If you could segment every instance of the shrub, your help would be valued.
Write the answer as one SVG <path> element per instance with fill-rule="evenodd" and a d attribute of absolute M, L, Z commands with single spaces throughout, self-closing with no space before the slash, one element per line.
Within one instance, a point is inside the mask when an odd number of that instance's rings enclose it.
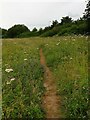
<path fill-rule="evenodd" d="M 7 33 L 7 37 L 12 38 L 18 37 L 21 33 L 25 32 L 29 32 L 30 30 L 24 25 L 14 25 L 14 26 L 9 29 L 8 29 Z"/>

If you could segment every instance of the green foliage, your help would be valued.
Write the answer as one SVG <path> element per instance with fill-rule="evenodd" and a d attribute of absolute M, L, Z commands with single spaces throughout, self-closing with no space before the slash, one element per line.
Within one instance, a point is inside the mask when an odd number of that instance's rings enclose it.
<path fill-rule="evenodd" d="M 38 32 L 34 32 L 30 31 L 31 32 L 24 32 L 19 35 L 18 38 L 25 38 L 38 36 L 39 33 Z"/>
<path fill-rule="evenodd" d="M 2 29 L 0 27 L 0 38 L 2 38 Z"/>
<path fill-rule="evenodd" d="M 55 35 L 61 36 L 62 35 L 69 35 L 76 34 L 77 35 L 82 34 L 86 34 L 87 32 L 87 24 L 85 20 L 80 20 L 82 19 L 75 21 L 72 22 L 71 19 L 67 22 L 62 23 L 64 24 L 57 24 L 57 25 L 52 27 L 52 24 L 51 27 L 47 27 L 47 29 L 45 28 L 46 29 L 42 31 L 44 31 L 40 36 L 46 37 L 50 36 L 51 37 Z M 68 17 L 65 17 L 66 22 L 68 20 L 66 18 Z"/>
<path fill-rule="evenodd" d="M 58 88 L 58 93 L 62 99 L 61 99 L 63 111 L 65 112 L 65 116 L 66 118 L 75 119 L 88 119 L 89 117 L 89 111 L 88 107 L 89 101 L 88 95 L 89 91 L 88 86 L 88 42 L 86 37 L 84 36 L 69 36 L 67 37 L 59 37 L 61 38 L 56 37 L 50 38 L 52 39 L 52 43 L 50 40 L 45 41 L 49 44 L 47 46 L 46 44 L 43 50 L 43 51 L 46 58 L 47 64 L 51 69 L 54 75 Z"/>
<path fill-rule="evenodd" d="M 90 1 L 88 0 L 88 2 L 86 6 L 85 12 L 84 13 L 83 18 L 87 20 L 88 19 L 90 19 Z"/>
<path fill-rule="evenodd" d="M 88 30 L 87 31 L 88 26 L 87 25 L 87 21 L 85 19 L 81 18 L 75 21 L 73 21 L 71 20 L 73 19 L 68 16 L 64 17 L 62 17 L 61 22 L 62 23 L 58 23 L 58 21 L 56 20 L 52 21 L 52 25 L 50 26 L 48 26 L 43 29 L 41 27 L 38 31 L 36 27 L 31 31 L 25 26 L 23 25 L 16 25 L 12 27 L 9 29 L 8 30 L 8 31 L 3 30 L 4 34 L 3 33 L 3 38 L 6 37 L 13 38 L 17 37 L 22 38 L 34 37 L 39 36 L 43 37 L 47 37 L 51 36 L 49 37 L 56 36 L 66 35 L 79 34 L 77 35 L 82 34 L 87 34 Z"/>
<path fill-rule="evenodd" d="M 86 31 L 89 36 L 90 34 L 90 0 L 88 0 L 88 2 L 86 6 L 85 12 L 83 16 L 83 19 L 86 20 L 87 24 L 87 30 Z"/>
<path fill-rule="evenodd" d="M 18 38 L 27 38 L 31 36 L 31 34 L 30 33 L 32 32 L 24 32 L 22 33 L 19 35 L 18 34 Z"/>
<path fill-rule="evenodd" d="M 39 36 L 40 35 L 43 33 L 43 29 L 41 27 L 38 32 Z"/>
<path fill-rule="evenodd" d="M 35 28 L 33 28 L 32 32 L 37 32 L 37 29 Z"/>
<path fill-rule="evenodd" d="M 76 35 L 81 34 L 86 34 L 87 28 L 87 23 L 86 22 L 82 20 L 77 20 L 79 21 L 76 21 L 71 24 L 62 25 L 60 32 L 59 31 L 58 35 L 67 35 L 78 34 Z"/>
<path fill-rule="evenodd" d="M 2 111 L 3 113 L 2 118 L 5 119 L 25 119 L 42 118 L 44 117 L 44 113 L 41 106 L 41 97 L 43 93 L 44 88 L 43 87 L 43 75 L 42 68 L 40 64 L 39 55 L 39 50 L 36 48 L 39 47 L 38 42 L 39 41 L 34 40 L 34 43 L 32 40 L 26 39 L 20 40 L 22 39 L 13 39 L 13 41 L 8 39 L 3 41 L 3 47 L 2 45 L 3 52 L 2 61 L 3 59 L 2 68 L 2 77 L 3 75 L 2 84 L 2 89 L 3 89 L 2 93 L 3 97 L 2 102 L 3 100 L 2 106 L 3 110 Z M 4 70 L 12 68 L 14 70 L 11 72 L 7 72 Z M 12 78 L 15 78 L 13 81 Z"/>
<path fill-rule="evenodd" d="M 59 36 L 64 35 L 81 34 L 85 35 L 90 34 L 90 27 L 89 29 L 90 23 L 90 14 L 89 16 L 90 10 L 90 2 L 89 0 L 86 6 L 85 12 L 82 18 L 81 17 L 75 21 L 73 21 L 71 17 L 68 16 L 62 17 L 60 24 L 57 20 L 52 21 L 52 22 L 51 26 L 48 26 L 43 29 L 41 28 L 40 27 L 39 32 L 36 27 L 34 28 L 33 29 L 30 33 L 30 30 L 24 25 L 15 25 L 9 29 L 7 30 L 9 31 L 7 31 L 3 29 L 3 37 L 1 34 L 0 37 L 7 38 L 11 38 L 22 37 L 20 38 L 28 37 L 41 36 L 46 37 L 51 36 L 49 37 L 56 35 L 58 36 L 59 34 Z"/>
<path fill-rule="evenodd" d="M 39 35 L 39 33 L 35 27 L 33 30 L 28 32 L 24 32 L 19 35 L 18 34 L 18 38 L 23 38 L 34 37 Z"/>
<path fill-rule="evenodd" d="M 14 26 L 8 29 L 7 33 L 7 37 L 10 38 L 14 38 L 18 37 L 21 33 L 25 32 L 29 32 L 30 30 L 24 25 L 14 25 Z"/>
<path fill-rule="evenodd" d="M 54 21 L 52 21 L 52 23 L 51 28 L 52 28 L 58 25 L 58 21 L 56 20 Z"/>
<path fill-rule="evenodd" d="M 49 37 L 47 36 L 51 37 L 57 34 L 60 29 L 59 27 L 54 27 L 54 28 L 45 32 L 41 34 L 41 37 Z"/>
<path fill-rule="evenodd" d="M 49 36 L 50 37 L 54 36 L 57 32 L 54 30 L 50 30 L 46 32 L 41 35 L 41 37 L 48 37 Z"/>
<path fill-rule="evenodd" d="M 72 18 L 71 18 L 68 16 L 64 17 L 62 17 L 61 21 L 61 25 L 62 24 L 72 23 Z"/>
<path fill-rule="evenodd" d="M 2 38 L 6 38 L 7 36 L 7 30 L 6 29 L 2 29 Z"/>
<path fill-rule="evenodd" d="M 42 118 L 42 120 L 45 116 L 44 112 L 41 105 L 42 103 L 42 97 L 44 89 L 43 84 L 43 70 L 41 65 L 40 64 L 39 48 L 43 48 L 43 52 L 46 58 L 46 62 L 47 64 L 50 68 L 53 74 L 55 80 L 57 84 L 58 95 L 60 95 L 61 101 L 61 107 L 65 115 L 66 118 L 75 119 L 73 118 L 78 119 L 78 118 L 83 119 L 88 119 L 88 116 L 90 116 L 88 108 L 88 92 L 89 94 L 88 87 L 88 41 L 86 36 L 82 36 L 81 35 L 77 36 L 70 36 L 56 37 L 38 38 L 38 37 L 26 39 L 27 38 L 21 39 L 11 39 L 3 40 L 3 53 L 2 60 L 3 58 L 2 71 L 2 86 L 3 92 L 2 90 L 3 100 L 2 106 L 3 110 L 3 119 L 10 119 L 8 118 L 14 119 L 19 118 L 24 119 L 37 119 Z M 6 68 L 11 68 L 14 70 L 11 72 L 5 72 Z M 16 79 L 10 82 L 11 78 L 15 78 Z"/>

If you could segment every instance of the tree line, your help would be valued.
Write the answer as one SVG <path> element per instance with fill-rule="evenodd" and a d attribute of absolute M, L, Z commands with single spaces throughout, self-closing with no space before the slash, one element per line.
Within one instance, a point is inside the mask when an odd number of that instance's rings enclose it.
<path fill-rule="evenodd" d="M 21 24 L 15 25 L 8 29 L 8 30 L 0 28 L 0 32 L 1 30 L 2 32 L 2 38 L 20 38 L 35 37 L 35 36 L 46 37 L 50 36 L 51 37 L 57 35 L 55 36 L 67 35 L 71 35 L 75 34 L 77 35 L 81 34 L 83 35 L 90 34 L 89 30 L 90 18 L 90 6 L 89 8 L 90 4 L 90 2 L 89 0 L 86 6 L 85 12 L 83 16 L 83 17 L 80 18 L 76 20 L 72 20 L 72 18 L 68 16 L 62 17 L 60 24 L 57 20 L 52 21 L 52 24 L 50 26 L 46 26 L 43 30 L 41 27 L 38 31 L 36 27 L 32 29 L 34 30 L 30 31 L 28 28 L 28 27 L 23 24 Z M 1 35 L 1 32 L 0 33 Z"/>

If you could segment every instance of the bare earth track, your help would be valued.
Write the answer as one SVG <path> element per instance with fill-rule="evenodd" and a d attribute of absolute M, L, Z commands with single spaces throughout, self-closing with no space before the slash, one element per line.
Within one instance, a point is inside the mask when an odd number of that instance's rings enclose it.
<path fill-rule="evenodd" d="M 45 60 L 45 58 L 43 54 L 42 47 L 40 50 L 40 62 L 44 69 L 44 86 L 46 89 L 46 90 L 43 97 L 43 107 L 46 112 L 46 118 L 61 118 L 60 105 L 60 98 L 57 94 L 56 84 L 51 72 L 47 66 Z"/>

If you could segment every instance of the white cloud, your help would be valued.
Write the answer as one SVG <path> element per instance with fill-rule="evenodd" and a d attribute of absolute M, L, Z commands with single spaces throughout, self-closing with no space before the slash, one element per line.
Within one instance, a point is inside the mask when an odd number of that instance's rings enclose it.
<path fill-rule="evenodd" d="M 84 2 L 86 0 L 8 0 L 8 2 Z M 2 2 L 7 2 L 7 0 L 0 0 Z"/>
<path fill-rule="evenodd" d="M 78 3 L 77 0 L 59 0 L 59 2 L 56 2 L 56 0 L 52 0 L 53 2 L 46 2 L 46 0 L 42 0 L 45 2 L 34 2 L 37 0 L 33 0 L 33 2 L 32 2 L 29 0 L 11 0 L 0 0 L 1 1 L 2 1 L 0 5 L 0 15 L 1 13 L 0 20 L 0 26 L 4 28 L 10 28 L 12 25 L 17 24 L 24 24 L 30 28 L 31 29 L 36 26 L 37 28 L 42 27 L 50 25 L 50 21 L 57 19 L 59 21 L 64 16 L 68 15 L 74 19 L 76 19 L 80 17 L 84 11 L 86 6 L 85 1 L 83 0 L 78 0 Z M 64 2 L 61 2 L 62 1 Z"/>

